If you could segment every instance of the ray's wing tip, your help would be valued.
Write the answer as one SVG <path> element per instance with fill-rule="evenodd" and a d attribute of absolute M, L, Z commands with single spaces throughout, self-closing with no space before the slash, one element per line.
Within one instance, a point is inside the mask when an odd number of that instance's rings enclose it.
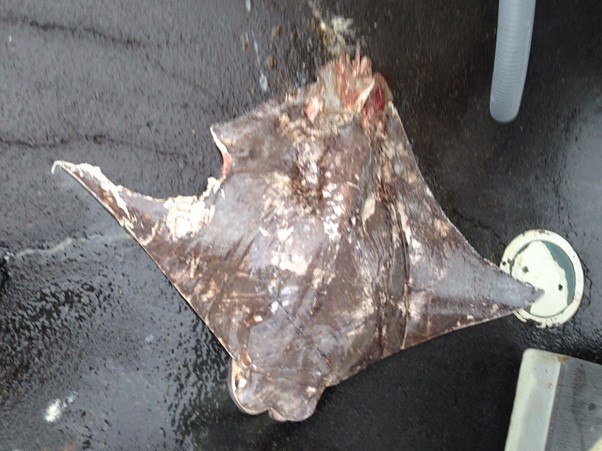
<path fill-rule="evenodd" d="M 73 166 L 73 164 L 69 162 L 62 160 L 55 160 L 52 165 L 51 170 L 51 174 L 54 175 L 57 167 L 59 167 L 64 170 L 68 172 L 69 172 L 69 168 Z"/>
<path fill-rule="evenodd" d="M 528 282 L 520 280 L 502 271 L 504 275 L 519 284 L 523 289 L 517 292 L 517 302 L 515 302 L 515 306 L 517 310 L 528 307 L 536 302 L 545 294 L 544 290 Z"/>
<path fill-rule="evenodd" d="M 104 175 L 99 167 L 92 165 L 88 163 L 81 163 L 77 164 L 73 163 L 63 160 L 55 160 L 52 165 L 50 173 L 54 175 L 57 167 L 62 169 L 69 174 L 75 177 L 83 174 L 87 174 L 104 179 Z"/>
<path fill-rule="evenodd" d="M 106 177 L 99 167 L 86 163 L 80 163 L 76 164 L 63 160 L 55 160 L 51 168 L 51 174 L 54 175 L 57 167 L 62 169 L 70 175 L 82 183 L 84 183 L 84 179 L 88 179 L 93 180 L 99 183 L 104 183 L 113 184 Z"/>
<path fill-rule="evenodd" d="M 527 285 L 530 286 L 531 290 L 531 294 L 529 298 L 526 302 L 526 306 L 522 308 L 528 307 L 540 300 L 545 293 L 545 290 L 542 289 L 534 286 L 530 284 Z"/>
<path fill-rule="evenodd" d="M 518 281 L 520 282 L 524 289 L 507 298 L 507 302 L 496 302 L 498 315 L 490 319 L 511 315 L 521 310 L 529 308 L 540 299 L 545 292 L 542 290 L 530 284 Z"/>

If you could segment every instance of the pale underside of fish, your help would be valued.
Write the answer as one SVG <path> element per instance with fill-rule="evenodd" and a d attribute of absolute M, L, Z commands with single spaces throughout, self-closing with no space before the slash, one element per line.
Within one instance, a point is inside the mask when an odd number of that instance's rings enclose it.
<path fill-rule="evenodd" d="M 312 414 L 324 389 L 352 376 L 365 367 L 396 352 L 451 331 L 504 316 L 533 303 L 542 293 L 515 280 L 478 255 L 444 214 L 423 179 L 385 81 L 379 74 L 373 75 L 369 58 L 342 56 L 319 69 L 317 82 L 266 103 L 231 122 L 213 126 L 211 132 L 224 160 L 221 179 L 210 178 L 204 194 L 155 199 L 112 184 L 94 165 L 56 162 L 93 194 L 140 244 L 231 355 L 230 391 L 237 405 L 250 415 L 268 411 L 275 420 L 304 420 Z"/>

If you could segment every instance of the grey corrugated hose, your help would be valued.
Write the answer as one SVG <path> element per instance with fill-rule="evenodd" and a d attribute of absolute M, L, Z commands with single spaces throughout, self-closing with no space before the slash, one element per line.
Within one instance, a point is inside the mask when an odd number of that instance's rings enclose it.
<path fill-rule="evenodd" d="M 529 58 L 536 0 L 500 0 L 499 6 L 497 36 L 494 66 L 490 102 L 490 113 L 496 121 L 504 123 L 509 122 L 515 119 L 520 107 Z"/>

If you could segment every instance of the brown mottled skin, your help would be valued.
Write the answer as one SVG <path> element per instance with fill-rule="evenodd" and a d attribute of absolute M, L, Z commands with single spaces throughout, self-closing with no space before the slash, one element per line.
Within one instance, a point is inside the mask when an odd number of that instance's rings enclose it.
<path fill-rule="evenodd" d="M 242 410 L 253 414 L 267 411 L 277 420 L 304 420 L 312 414 L 325 387 L 336 384 L 369 365 L 400 350 L 456 329 L 504 316 L 535 301 L 541 293 L 513 279 L 477 255 L 443 213 L 422 178 L 384 77 L 372 74 L 370 60 L 356 56 L 355 62 L 345 55 L 318 70 L 318 82 L 263 105 L 234 121 L 214 126 L 211 130 L 225 160 L 221 180 L 212 180 L 206 192 L 199 196 L 153 199 L 112 184 L 95 167 L 61 162 L 57 163 L 82 183 L 115 217 L 135 237 L 232 356 L 231 395 Z"/>

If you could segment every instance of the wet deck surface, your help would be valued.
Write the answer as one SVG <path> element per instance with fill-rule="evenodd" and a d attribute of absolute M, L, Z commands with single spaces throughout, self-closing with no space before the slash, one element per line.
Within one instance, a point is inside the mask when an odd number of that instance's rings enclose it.
<path fill-rule="evenodd" d="M 510 317 L 445 336 L 382 361 L 325 393 L 314 416 L 302 423 L 277 424 L 265 415 L 253 418 L 238 412 L 226 389 L 227 355 L 144 252 L 89 195 L 64 174 L 49 174 L 54 159 L 97 164 L 113 181 L 151 195 L 195 194 L 203 189 L 207 175 L 219 172 L 219 155 L 208 134 L 209 124 L 239 115 L 267 98 L 312 79 L 316 65 L 328 59 L 310 7 L 302 2 L 281 3 L 252 0 L 248 11 L 244 1 L 87 2 L 74 7 L 68 1 L 28 2 L 6 0 L 0 4 L 0 449 L 502 449 L 508 427 L 521 354 L 526 347 L 536 347 L 602 363 L 601 217 L 602 211 L 602 2 L 545 1 L 537 5 L 532 54 L 522 109 L 516 122 L 499 126 L 489 118 L 488 104 L 498 2 L 453 0 L 448 2 L 370 1 L 316 3 L 326 21 L 334 14 L 354 19 L 354 29 L 375 66 L 389 82 L 422 171 L 447 214 L 482 255 L 497 262 L 512 237 L 529 228 L 547 228 L 567 237 L 583 261 L 586 279 L 585 298 L 576 316 L 563 327 L 544 331 Z"/>

